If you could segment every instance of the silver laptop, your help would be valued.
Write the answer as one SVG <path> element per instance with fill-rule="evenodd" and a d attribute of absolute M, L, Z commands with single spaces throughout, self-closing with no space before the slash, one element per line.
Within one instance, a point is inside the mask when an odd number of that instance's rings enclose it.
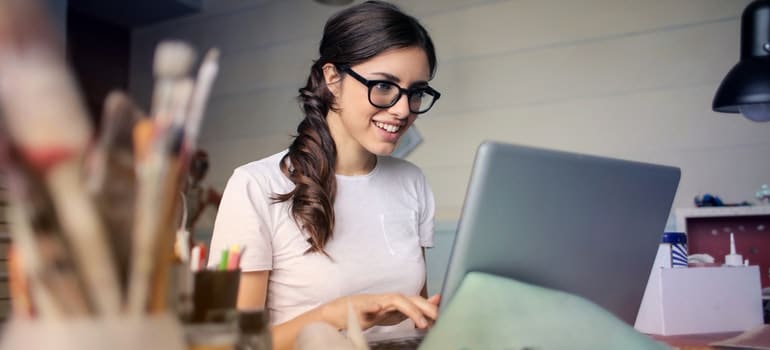
<path fill-rule="evenodd" d="M 476 271 L 490 273 L 578 295 L 592 301 L 633 326 L 661 235 L 663 233 L 680 177 L 680 169 L 672 167 L 494 142 L 485 142 L 478 148 L 442 291 L 441 309 L 448 305 L 467 272 Z"/>

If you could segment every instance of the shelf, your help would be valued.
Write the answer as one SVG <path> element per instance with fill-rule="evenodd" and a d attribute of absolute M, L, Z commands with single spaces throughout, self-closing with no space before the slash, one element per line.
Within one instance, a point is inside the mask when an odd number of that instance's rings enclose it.
<path fill-rule="evenodd" d="M 675 209 L 676 226 L 676 230 L 682 232 L 686 231 L 686 219 L 691 218 L 722 217 L 750 216 L 770 215 L 770 205 L 761 205 L 759 206 L 747 206 L 725 207 L 712 207 L 690 208 L 679 208 Z"/>
<path fill-rule="evenodd" d="M 751 265 L 758 265 L 761 272 L 761 284 L 764 289 L 770 287 L 770 274 L 768 270 L 770 266 L 770 215 L 770 206 L 766 205 L 758 206 L 722 207 L 687 208 L 679 208 L 674 211 L 677 231 L 687 233 L 688 254 L 702 253 L 711 255 L 719 265 L 724 262 L 724 256 L 730 252 L 730 237 L 734 234 L 737 253 L 742 254 L 744 259 L 748 259 Z"/>

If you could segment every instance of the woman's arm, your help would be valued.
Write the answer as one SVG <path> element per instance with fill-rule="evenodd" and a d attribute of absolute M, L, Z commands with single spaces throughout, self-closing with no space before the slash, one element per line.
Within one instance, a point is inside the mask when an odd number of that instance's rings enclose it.
<path fill-rule="evenodd" d="M 307 325 L 314 322 L 325 322 L 341 330 L 346 328 L 348 307 L 349 302 L 358 314 L 358 319 L 361 324 L 362 329 L 367 329 L 375 325 L 390 325 L 398 323 L 407 318 L 411 318 L 419 328 L 427 328 L 432 322 L 427 319 L 435 320 L 437 313 L 437 308 L 431 301 L 418 296 L 409 297 L 398 294 L 377 294 L 373 295 L 356 295 L 338 298 L 302 314 L 284 323 L 272 327 L 273 350 L 295 349 L 295 340 L 300 331 Z"/>
<path fill-rule="evenodd" d="M 269 273 L 269 271 L 256 271 L 252 272 L 245 272 L 241 273 L 236 307 L 239 309 L 260 309 L 265 308 L 266 296 Z"/>
<path fill-rule="evenodd" d="M 237 304 L 237 309 L 254 309 L 265 308 L 267 288 L 269 277 L 269 271 L 256 271 L 252 272 L 243 272 L 241 275 Z M 302 327 L 310 323 L 323 320 L 317 309 L 314 309 L 299 316 L 285 323 L 272 327 L 272 337 L 273 349 L 293 349 L 295 339 Z"/>
<path fill-rule="evenodd" d="M 314 322 L 326 322 L 339 329 L 346 328 L 348 303 L 359 313 L 358 318 L 362 324 L 362 328 L 366 329 L 378 324 L 391 324 L 399 322 L 406 318 L 411 318 L 422 329 L 429 325 L 428 319 L 436 319 L 437 308 L 434 301 L 417 296 L 408 297 L 398 294 L 378 294 L 374 295 L 357 295 L 339 298 L 308 311 L 284 323 L 272 327 L 273 350 L 293 349 L 295 339 L 304 326 Z M 237 303 L 239 309 L 265 308 L 269 271 L 242 272 Z"/>
<path fill-rule="evenodd" d="M 269 277 L 269 271 L 257 271 L 253 272 L 243 272 L 241 276 L 237 302 L 237 309 L 254 309 L 265 308 L 267 288 Z M 273 349 L 294 349 L 294 340 L 303 326 L 312 322 L 321 320 L 314 310 L 298 317 L 288 322 L 272 327 L 272 337 Z"/>

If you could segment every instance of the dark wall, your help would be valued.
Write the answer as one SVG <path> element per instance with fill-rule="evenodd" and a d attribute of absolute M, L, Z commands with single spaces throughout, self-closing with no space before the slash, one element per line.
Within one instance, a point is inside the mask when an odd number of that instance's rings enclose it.
<path fill-rule="evenodd" d="M 130 43 L 130 30 L 74 11 L 69 11 L 67 15 L 67 55 L 74 72 L 83 92 L 86 105 L 94 122 L 98 126 L 104 99 L 109 91 L 116 89 L 127 90 L 129 73 Z"/>

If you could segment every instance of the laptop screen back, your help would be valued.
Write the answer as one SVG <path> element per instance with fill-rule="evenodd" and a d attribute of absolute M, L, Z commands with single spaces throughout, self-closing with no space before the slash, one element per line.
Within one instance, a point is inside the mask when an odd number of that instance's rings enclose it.
<path fill-rule="evenodd" d="M 564 291 L 584 297 L 605 308 L 629 324 L 634 322 L 656 252 L 680 178 L 680 172 L 678 168 L 485 141 L 478 149 L 442 291 L 442 306 L 449 302 L 467 272 L 476 271 L 491 273 L 533 284 Z"/>

